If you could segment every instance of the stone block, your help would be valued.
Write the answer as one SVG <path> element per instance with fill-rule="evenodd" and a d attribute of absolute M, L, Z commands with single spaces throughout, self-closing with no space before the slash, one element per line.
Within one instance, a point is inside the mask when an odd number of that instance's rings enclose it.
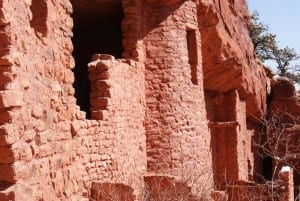
<path fill-rule="evenodd" d="M 8 90 L 4 91 L 1 91 L 0 94 L 0 107 L 8 108 L 11 107 L 18 107 L 23 105 L 24 103 L 23 92 L 16 91 L 12 90 Z"/>

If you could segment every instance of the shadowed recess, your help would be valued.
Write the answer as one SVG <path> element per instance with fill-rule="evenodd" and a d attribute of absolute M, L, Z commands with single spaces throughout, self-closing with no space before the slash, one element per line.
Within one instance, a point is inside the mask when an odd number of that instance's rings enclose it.
<path fill-rule="evenodd" d="M 121 24 L 123 17 L 122 5 L 120 0 L 110 1 L 112 0 L 72 0 L 73 10 L 74 11 L 72 16 L 74 21 L 73 36 L 72 42 L 74 47 L 73 56 L 75 60 L 75 66 L 74 70 L 75 78 L 74 86 L 75 90 L 75 96 L 77 100 L 77 104 L 79 105 L 81 110 L 86 112 L 88 118 L 90 118 L 90 83 L 88 77 L 87 65 L 91 60 L 92 54 L 109 54 L 115 56 L 116 58 L 120 58 L 123 50 L 122 45 L 122 33 Z"/>

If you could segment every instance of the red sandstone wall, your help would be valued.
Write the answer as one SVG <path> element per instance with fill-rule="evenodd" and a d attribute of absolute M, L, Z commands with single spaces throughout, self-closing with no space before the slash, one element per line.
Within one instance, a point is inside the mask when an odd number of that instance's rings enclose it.
<path fill-rule="evenodd" d="M 208 131 L 206 116 L 202 78 L 201 45 L 200 34 L 198 30 L 197 11 L 196 4 L 190 0 L 185 2 L 166 7 L 151 7 L 146 4 L 144 7 L 144 19 L 147 19 L 145 26 L 144 40 L 146 60 L 145 65 L 146 93 L 146 120 L 145 124 L 147 143 L 148 171 L 156 173 L 170 173 L 183 179 L 190 178 L 191 182 L 196 178 L 201 178 L 193 188 L 210 188 L 212 180 L 201 185 L 202 180 L 212 177 L 210 146 L 210 135 Z M 187 41 L 187 31 L 194 28 L 197 39 L 196 55 L 198 60 L 197 68 L 198 84 L 193 84 L 191 78 L 191 67 L 189 64 Z"/>
<path fill-rule="evenodd" d="M 109 81 L 112 85 L 112 95 L 111 108 L 108 112 L 109 117 L 106 121 L 87 120 L 76 104 L 73 85 L 74 78 L 72 70 L 74 63 L 71 54 L 72 48 L 71 37 L 72 20 L 70 16 L 72 9 L 70 2 L 66 1 L 48 1 L 45 5 L 46 10 L 41 10 L 39 15 L 48 13 L 41 25 L 43 29 L 30 26 L 30 20 L 34 11 L 30 9 L 30 2 L 17 1 L 11 2 L 6 1 L 3 6 L 9 26 L 6 32 L 10 34 L 10 61 L 9 65 L 14 79 L 2 88 L 10 90 L 2 92 L 3 106 L 11 110 L 10 121 L 3 122 L 0 144 L 6 149 L 5 158 L 0 158 L 1 180 L 1 194 L 6 200 L 9 193 L 17 200 L 83 200 L 88 198 L 91 181 L 102 182 L 106 180 L 113 182 L 120 181 L 134 186 L 136 190 L 142 187 L 142 179 L 141 174 L 146 168 L 145 135 L 143 127 L 144 113 L 144 72 L 142 64 L 126 61 L 117 61 L 111 59 L 112 74 Z"/>
<path fill-rule="evenodd" d="M 252 143 L 251 134 L 247 133 L 246 104 L 245 100 L 241 99 L 240 95 L 236 93 L 236 111 L 237 115 L 236 117 L 237 121 L 239 124 L 237 128 L 238 137 L 237 138 L 237 145 L 238 167 L 238 176 L 239 180 L 251 180 L 253 174 L 252 170 L 253 171 L 250 167 L 253 163 L 253 154 L 251 148 Z"/>
<path fill-rule="evenodd" d="M 294 193 L 293 174 L 293 170 L 289 171 L 282 171 L 278 174 L 278 178 L 272 182 L 268 182 L 263 184 L 255 184 L 254 182 L 238 183 L 231 185 L 229 185 L 227 190 L 228 196 L 228 201 L 266 201 L 270 200 L 279 201 L 294 201 Z"/>
<path fill-rule="evenodd" d="M 29 2 L 18 1 L 10 2 L 5 1 L 3 6 L 9 27 L 7 31 L 10 35 L 11 44 L 10 51 L 11 68 L 13 69 L 14 78 L 7 87 L 19 96 L 10 95 L 18 99 L 18 108 L 14 109 L 12 116 L 12 120 L 3 125 L 6 127 L 10 126 L 9 132 L 3 133 L 4 137 L 11 140 L 5 140 L 13 155 L 13 161 L 8 165 L 13 173 L 8 175 L 4 172 L 7 177 L 3 180 L 12 183 L 12 180 L 17 180 L 19 184 L 13 185 L 10 190 L 16 191 L 15 197 L 20 200 L 37 199 L 45 194 L 54 197 L 61 194 L 58 189 L 62 189 L 59 184 L 53 190 L 53 184 L 56 185 L 56 181 L 61 180 L 57 183 L 63 184 L 63 171 L 65 171 L 66 182 L 70 181 L 66 173 L 67 169 L 62 169 L 55 167 L 64 164 L 64 167 L 68 167 L 72 159 L 72 155 L 70 154 L 71 134 L 66 132 L 67 127 L 63 122 L 71 119 L 74 113 L 67 110 L 74 101 L 71 85 L 73 81 L 73 75 L 69 68 L 73 65 L 71 56 L 66 54 L 70 50 L 71 46 L 70 41 L 65 38 L 71 35 L 70 29 L 72 25 L 71 19 L 67 17 L 67 12 L 70 12 L 70 5 L 62 5 L 49 3 L 42 12 L 47 20 L 47 31 L 44 27 L 45 23 L 38 28 L 36 24 L 30 25 L 30 19 L 35 13 L 30 12 L 30 7 Z M 58 20 L 54 17 L 60 15 L 65 17 Z M 43 33 L 47 33 L 45 38 L 42 37 Z M 71 193 L 75 189 L 70 189 Z"/>
<path fill-rule="evenodd" d="M 220 190 L 225 188 L 229 184 L 241 180 L 248 180 L 252 173 L 248 166 L 254 162 L 250 159 L 254 156 L 251 150 L 251 135 L 248 136 L 246 122 L 246 108 L 245 101 L 242 100 L 237 91 L 231 91 L 225 94 L 205 91 L 206 98 L 206 102 L 209 122 L 209 126 L 212 137 L 212 149 L 214 173 L 215 188 Z"/>
<path fill-rule="evenodd" d="M 203 62 L 204 84 L 205 90 L 223 92 L 227 92 L 233 89 L 237 89 L 241 97 L 246 101 L 247 113 L 247 118 L 260 117 L 266 109 L 267 80 L 263 69 L 256 61 L 253 51 L 252 43 L 250 38 L 248 28 L 249 24 L 249 15 L 245 0 L 238 1 L 224 0 L 200 0 L 198 9 L 199 27 L 201 34 L 203 58 Z"/>
<path fill-rule="evenodd" d="M 249 24 L 249 15 L 245 1 L 215 0 L 213 1 L 203 0 L 199 2 L 198 12 L 199 28 L 201 33 L 203 65 L 204 87 L 208 93 L 227 93 L 233 89 L 237 89 L 240 100 L 236 109 L 236 115 L 239 125 L 239 129 L 237 139 L 237 151 L 240 179 L 252 179 L 255 171 L 260 175 L 261 167 L 257 151 L 252 143 L 254 138 L 257 137 L 260 123 L 257 120 L 263 116 L 267 108 L 267 104 L 266 99 L 268 91 L 268 80 L 262 67 L 256 60 L 248 30 Z M 227 112 L 224 108 L 223 112 Z"/>
<path fill-rule="evenodd" d="M 11 83 L 14 79 L 14 74 L 16 74 L 12 72 L 18 69 L 13 65 L 13 59 L 10 55 L 10 51 L 9 47 L 12 42 L 12 34 L 8 31 L 12 28 L 8 21 L 8 16 L 4 13 L 10 8 L 5 5 L 3 1 L 0 2 L 1 9 L 0 13 L 1 35 L 1 57 L 0 61 L 1 69 L 1 76 L 0 83 L 1 87 L 0 98 L 1 118 L 0 135 L 0 188 L 1 191 L 11 185 L 15 181 L 13 177 L 14 174 L 12 164 L 15 158 L 12 149 L 11 145 L 16 139 L 14 132 L 12 120 L 12 115 L 14 111 L 18 110 L 18 107 L 23 104 L 23 95 L 20 91 L 11 89 L 13 88 Z M 15 195 L 12 194 L 5 196 L 12 200 Z M 0 201 L 3 197 L 0 192 Z"/>
<path fill-rule="evenodd" d="M 0 154 L 0 199 L 31 200 L 87 200 L 91 189 L 91 183 L 121 183 L 133 189 L 135 198 L 139 199 L 143 185 L 143 176 L 148 171 L 154 174 L 168 174 L 191 186 L 192 192 L 199 195 L 201 191 L 210 192 L 213 181 L 213 159 L 211 151 L 211 131 L 208 126 L 204 94 L 204 90 L 225 93 L 237 89 L 236 97 L 240 97 L 232 104 L 234 119 L 241 126 L 234 130 L 235 154 L 237 163 L 235 168 L 239 167 L 241 171 L 231 173 L 247 179 L 246 162 L 251 155 L 249 148 L 249 138 L 246 131 L 246 117 L 259 116 L 265 109 L 266 82 L 262 69 L 256 64 L 252 52 L 249 37 L 245 36 L 247 25 L 244 21 L 247 16 L 244 2 L 216 1 L 209 3 L 205 0 L 200 1 L 198 7 L 194 1 L 176 2 L 166 7 L 157 5 L 151 1 L 144 3 L 133 0 L 122 1 L 125 16 L 122 25 L 123 32 L 124 60 L 116 60 L 112 57 L 98 58 L 90 65 L 92 68 L 102 64 L 108 68 L 109 76 L 104 79 L 110 86 L 110 100 L 106 102 L 102 120 L 88 120 L 76 104 L 73 85 L 74 77 L 72 70 L 74 61 L 71 55 L 72 49 L 72 4 L 68 1 L 34 1 L 38 5 L 32 6 L 30 1 L 1 1 L 0 27 L 1 31 L 1 93 L 1 116 L 0 151 L 5 154 Z M 187 31 L 194 31 L 196 40 L 192 48 L 197 52 L 188 53 Z M 197 84 L 192 80 L 193 76 L 197 76 Z M 224 111 L 220 109 L 219 116 L 223 117 Z M 104 106 L 96 100 L 96 105 Z M 224 134 L 232 133 L 226 129 Z"/>

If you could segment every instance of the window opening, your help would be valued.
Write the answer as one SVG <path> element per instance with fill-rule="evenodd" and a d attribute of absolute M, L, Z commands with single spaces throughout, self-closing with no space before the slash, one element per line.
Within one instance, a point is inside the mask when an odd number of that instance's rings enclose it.
<path fill-rule="evenodd" d="M 30 21 L 30 25 L 36 32 L 40 33 L 44 37 L 46 36 L 48 31 L 47 28 L 47 23 L 48 11 L 47 4 L 46 0 L 32 0 L 32 5 L 31 3 L 30 9 L 32 13 L 32 20 Z"/>
<path fill-rule="evenodd" d="M 191 69 L 191 80 L 193 84 L 198 84 L 197 70 L 198 60 L 197 44 L 196 31 L 194 30 L 187 30 L 186 34 L 187 40 L 188 55 L 190 67 Z"/>
<path fill-rule="evenodd" d="M 266 180 L 271 181 L 272 179 L 272 175 L 273 167 L 272 158 L 269 156 L 265 156 L 263 159 L 263 175 Z"/>

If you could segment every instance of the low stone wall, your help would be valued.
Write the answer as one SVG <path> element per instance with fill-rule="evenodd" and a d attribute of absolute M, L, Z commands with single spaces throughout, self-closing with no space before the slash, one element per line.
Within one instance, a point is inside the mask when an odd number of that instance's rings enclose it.
<path fill-rule="evenodd" d="M 289 168 L 283 168 L 279 174 L 277 179 L 273 182 L 268 182 L 264 184 L 259 184 L 246 182 L 230 185 L 227 190 L 228 191 L 229 201 L 270 201 L 268 200 L 277 201 L 294 201 L 294 192 L 293 175 L 293 171 Z"/>

